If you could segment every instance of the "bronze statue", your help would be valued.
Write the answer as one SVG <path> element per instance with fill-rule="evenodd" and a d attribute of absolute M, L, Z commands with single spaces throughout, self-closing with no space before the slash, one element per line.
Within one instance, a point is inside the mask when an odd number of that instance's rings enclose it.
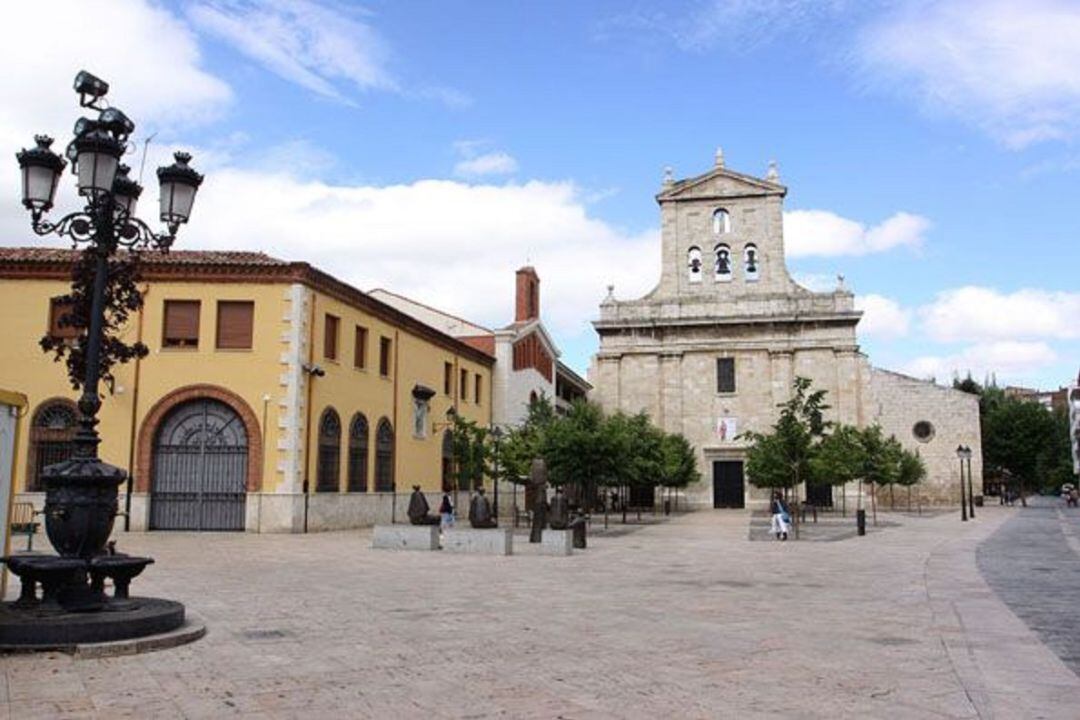
<path fill-rule="evenodd" d="M 546 497 L 547 475 L 546 463 L 543 458 L 536 458 L 531 462 L 530 473 L 530 492 L 533 500 L 532 507 L 532 522 L 529 543 L 538 543 L 542 542 L 542 534 L 546 521 L 547 501 Z"/>
<path fill-rule="evenodd" d="M 548 519 L 550 528 L 554 530 L 566 530 L 569 526 L 569 504 L 567 498 L 563 493 L 563 489 L 559 487 L 551 501 L 549 507 L 549 515 Z"/>
<path fill-rule="evenodd" d="M 430 508 L 425 496 L 420 489 L 420 485 L 413 485 L 413 492 L 410 498 L 407 514 L 412 525 L 436 525 L 440 524 L 440 517 L 430 514 Z"/>
<path fill-rule="evenodd" d="M 486 496 L 484 488 L 479 487 L 471 500 L 469 510 L 469 520 L 472 527 L 478 529 L 493 528 L 497 527 L 497 520 L 493 517 L 492 508 L 490 502 Z"/>

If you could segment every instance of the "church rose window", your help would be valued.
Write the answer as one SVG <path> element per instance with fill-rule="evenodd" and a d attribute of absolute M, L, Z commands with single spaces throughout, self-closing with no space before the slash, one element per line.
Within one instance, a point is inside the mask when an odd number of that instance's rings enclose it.
<path fill-rule="evenodd" d="M 912 430 L 914 437 L 921 442 L 929 442 L 933 437 L 935 433 L 933 424 L 928 421 L 923 420 L 915 423 Z"/>

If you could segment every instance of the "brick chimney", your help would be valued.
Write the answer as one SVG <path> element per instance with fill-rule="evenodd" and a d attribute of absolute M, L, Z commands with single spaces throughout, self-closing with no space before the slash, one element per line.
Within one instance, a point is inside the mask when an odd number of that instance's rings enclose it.
<path fill-rule="evenodd" d="M 539 318 L 540 312 L 539 288 L 540 280 L 534 268 L 530 266 L 526 266 L 516 271 L 516 287 L 515 322 L 521 322 L 533 320 Z"/>

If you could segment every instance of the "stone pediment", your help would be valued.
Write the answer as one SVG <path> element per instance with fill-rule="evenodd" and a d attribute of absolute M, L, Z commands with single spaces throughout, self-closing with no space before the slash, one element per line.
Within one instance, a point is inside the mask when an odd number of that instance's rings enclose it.
<path fill-rule="evenodd" d="M 787 188 L 781 184 L 739 173 L 723 167 L 717 167 L 702 175 L 678 181 L 664 187 L 656 198 L 658 202 L 717 199 L 735 197 L 760 196 L 776 195 L 782 197 L 786 194 Z"/>

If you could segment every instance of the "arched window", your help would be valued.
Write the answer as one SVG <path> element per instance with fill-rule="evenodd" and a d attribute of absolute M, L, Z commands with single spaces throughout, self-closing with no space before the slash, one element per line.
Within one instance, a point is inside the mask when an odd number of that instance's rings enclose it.
<path fill-rule="evenodd" d="M 450 492 L 453 488 L 453 441 L 452 430 L 448 428 L 444 433 L 442 443 L 441 480 L 441 484 L 443 492 Z"/>
<path fill-rule="evenodd" d="M 382 418 L 379 422 L 376 433 L 375 488 L 376 492 L 388 492 L 394 489 L 394 431 L 387 418 Z"/>
<path fill-rule="evenodd" d="M 66 400 L 54 400 L 40 406 L 34 416 L 30 432 L 30 466 L 27 478 L 26 492 L 45 491 L 41 476 L 47 466 L 70 459 L 74 453 L 74 438 L 77 427 L 77 408 L 73 402 Z"/>
<path fill-rule="evenodd" d="M 339 416 L 333 408 L 327 408 L 322 414 L 319 425 L 316 492 L 338 492 L 340 485 L 340 459 L 341 425 Z"/>
<path fill-rule="evenodd" d="M 721 243 L 716 245 L 714 249 L 714 275 L 716 280 L 722 282 L 730 281 L 732 277 L 732 269 L 730 247 L 726 244 Z"/>
<path fill-rule="evenodd" d="M 688 274 L 689 282 L 693 283 L 697 283 L 701 281 L 702 271 L 702 261 L 701 250 L 696 246 L 692 246 L 688 252 Z"/>
<path fill-rule="evenodd" d="M 351 421 L 349 435 L 348 492 L 367 492 L 369 431 L 367 419 L 362 413 L 356 413 Z"/>
<path fill-rule="evenodd" d="M 712 218 L 713 220 L 713 233 L 717 235 L 724 234 L 730 232 L 730 215 L 726 210 L 721 208 L 714 211 Z"/>
<path fill-rule="evenodd" d="M 760 265 L 760 261 L 756 245 L 752 244 L 747 244 L 744 249 L 744 265 L 745 277 L 747 281 L 755 281 L 759 278 Z"/>

